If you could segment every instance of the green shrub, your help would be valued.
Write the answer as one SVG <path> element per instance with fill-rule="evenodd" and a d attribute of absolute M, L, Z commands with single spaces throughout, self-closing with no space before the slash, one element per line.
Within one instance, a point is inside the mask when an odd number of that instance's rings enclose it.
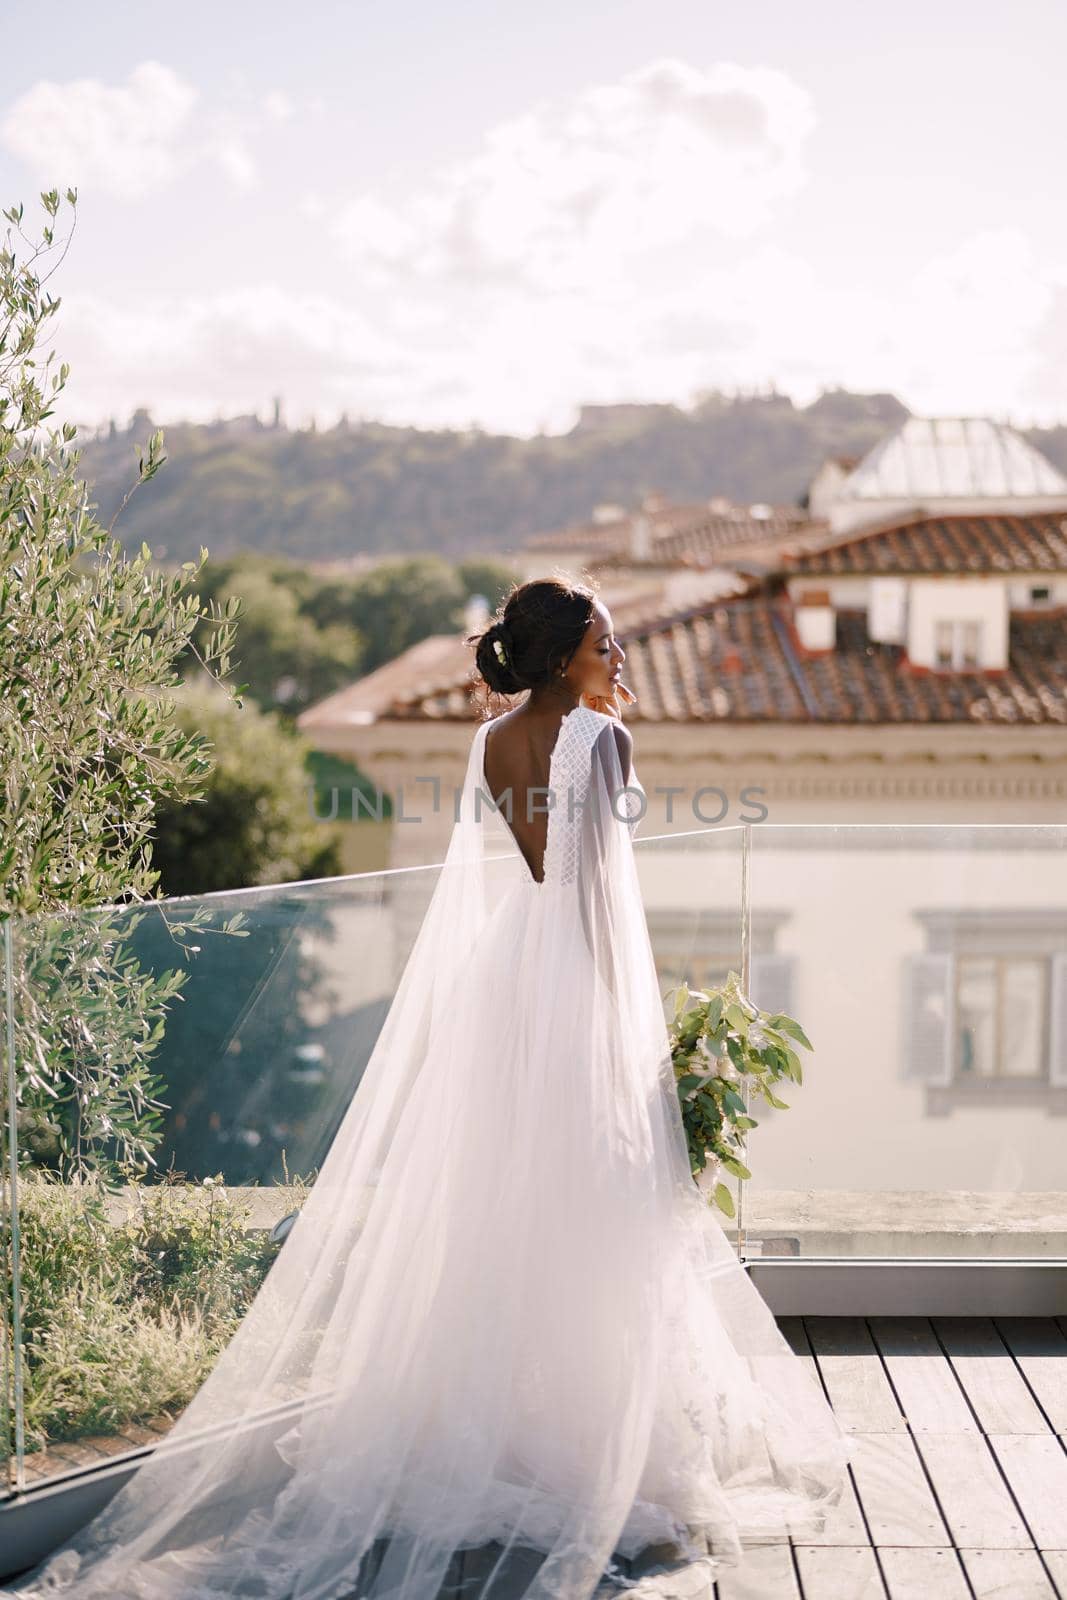
<path fill-rule="evenodd" d="M 162 1184 L 131 1184 L 126 1220 L 109 1221 L 107 1206 L 119 1203 L 97 1178 L 67 1185 L 42 1172 L 20 1179 L 22 1359 L 28 1448 L 42 1448 L 50 1441 L 116 1431 L 126 1423 L 184 1407 L 196 1393 L 235 1332 L 280 1249 L 266 1233 L 246 1230 L 251 1203 L 228 1195 L 219 1177 L 189 1187 L 170 1174 Z M 297 1209 L 306 1197 L 308 1183 L 298 1180 L 274 1187 L 279 1217 Z"/>

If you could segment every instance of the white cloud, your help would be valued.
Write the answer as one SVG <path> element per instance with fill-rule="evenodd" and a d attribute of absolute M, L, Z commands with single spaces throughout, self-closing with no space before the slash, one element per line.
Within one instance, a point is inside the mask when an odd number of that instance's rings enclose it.
<path fill-rule="evenodd" d="M 275 394 L 284 397 L 288 416 L 358 407 L 360 393 L 381 393 L 412 378 L 409 361 L 395 343 L 382 337 L 367 315 L 320 294 L 282 290 L 277 284 L 263 283 L 203 295 L 177 296 L 157 292 L 119 302 L 101 295 L 67 291 L 52 338 L 58 355 L 72 366 L 64 397 L 65 415 L 83 419 L 124 418 L 136 405 L 144 404 L 161 420 L 184 418 L 203 420 L 253 410 L 265 415 Z"/>
<path fill-rule="evenodd" d="M 1034 356 L 1036 332 L 1053 301 L 1053 287 L 1036 256 L 1031 240 L 1019 228 L 985 228 L 962 240 L 953 250 L 935 257 L 918 270 L 902 297 L 898 321 L 897 349 L 906 349 L 910 384 L 926 393 L 963 390 L 978 395 L 990 395 L 991 388 L 1020 390 Z"/>
<path fill-rule="evenodd" d="M 767 236 L 773 227 L 784 230 L 791 206 L 807 181 L 803 152 L 816 115 L 808 92 L 781 71 L 720 63 L 703 71 L 677 60 L 658 60 L 609 84 L 594 85 L 561 102 L 543 103 L 489 130 L 470 159 L 440 168 L 413 194 L 371 191 L 331 202 L 318 192 L 306 194 L 301 211 L 336 240 L 354 268 L 353 292 L 380 308 L 379 323 L 414 360 L 417 388 L 401 395 L 407 413 L 437 423 L 462 423 L 475 417 L 518 431 L 568 426 L 578 401 L 632 397 L 675 399 L 716 380 L 762 381 L 761 296 L 776 295 L 803 270 Z"/>
<path fill-rule="evenodd" d="M 252 130 L 247 118 L 236 118 L 225 110 L 201 110 L 199 91 L 164 64 L 150 59 L 133 67 L 125 84 L 111 85 L 90 77 L 60 83 L 42 79 L 19 96 L 8 108 L 0 124 L 0 143 L 34 170 L 39 179 L 62 190 L 69 185 L 126 200 L 138 200 L 204 162 L 219 169 L 238 188 L 248 188 L 257 172 L 247 141 Z"/>
<path fill-rule="evenodd" d="M 325 425 L 341 411 L 430 426 L 481 425 L 519 433 L 570 427 L 578 403 L 635 399 L 687 402 L 698 389 L 777 384 L 802 404 L 828 383 L 892 390 L 917 410 L 992 413 L 1062 403 L 1062 353 L 1067 347 L 1067 282 L 1049 244 L 1044 258 L 1020 229 L 966 228 L 948 250 L 932 248 L 919 230 L 909 241 L 911 271 L 884 265 L 877 235 L 802 243 L 798 202 L 807 204 L 807 141 L 816 116 L 808 93 L 782 72 L 723 64 L 702 71 L 675 61 L 661 61 L 558 103 L 538 105 L 490 130 L 469 160 L 433 168 L 414 194 L 378 189 L 348 196 L 309 187 L 295 206 L 311 235 L 321 293 L 306 292 L 306 261 L 270 258 L 280 281 L 241 288 L 247 258 L 183 263 L 188 293 L 65 293 L 56 351 L 73 365 L 67 399 L 77 417 L 124 416 L 144 402 L 163 420 L 267 409 L 277 393 L 294 420 L 315 411 Z M 152 145 L 158 160 L 212 162 L 243 187 L 259 181 L 249 152 L 253 133 L 278 138 L 281 102 L 240 83 L 205 114 L 198 103 Z M 265 201 L 293 205 L 290 195 L 266 189 L 275 169 L 262 161 Z M 331 237 L 343 247 L 332 259 L 320 246 Z"/>
<path fill-rule="evenodd" d="M 173 178 L 184 162 L 183 140 L 199 93 L 160 62 L 146 61 L 133 68 L 124 86 L 110 86 L 89 77 L 61 83 L 39 80 L 12 104 L 0 124 L 0 141 L 47 181 L 62 189 L 68 184 L 94 186 L 122 198 L 136 198 Z"/>
<path fill-rule="evenodd" d="M 263 109 L 269 118 L 277 122 L 287 122 L 293 117 L 295 108 L 291 99 L 283 91 L 273 90 L 265 94 L 262 101 Z"/>
<path fill-rule="evenodd" d="M 801 152 L 814 120 L 810 96 L 782 71 L 723 63 L 704 71 L 676 60 L 660 60 L 609 84 L 590 87 L 561 104 L 547 102 L 490 130 L 473 158 L 441 170 L 415 194 L 364 193 L 339 208 L 332 231 L 370 282 L 446 283 L 596 294 L 606 282 L 622 286 L 639 274 L 650 249 L 722 249 L 724 241 L 745 239 L 770 222 L 807 181 Z"/>
<path fill-rule="evenodd" d="M 801 404 L 827 383 L 891 390 L 920 411 L 1036 415 L 1040 401 L 1030 378 L 1036 350 L 1052 324 L 1067 329 L 1067 284 L 1056 290 L 1020 235 L 980 233 L 947 255 L 931 257 L 890 297 L 857 282 L 845 290 L 783 244 L 767 240 L 740 257 L 728 252 L 694 276 L 682 271 L 639 301 L 613 291 L 597 297 L 510 294 L 453 303 L 451 321 L 429 297 L 407 293 L 350 299 L 267 283 L 198 295 L 113 298 L 66 292 L 54 339 L 57 355 L 72 365 L 65 401 L 75 419 L 123 418 L 142 402 L 161 420 L 266 411 L 277 393 L 294 422 L 315 412 L 326 426 L 339 412 L 431 426 L 481 425 L 520 433 L 568 428 L 577 403 L 631 399 L 685 402 L 700 388 L 759 385 L 773 378 Z M 1019 283 L 1033 287 L 1036 313 L 1015 302 Z"/>
<path fill-rule="evenodd" d="M 252 187 L 258 176 L 256 166 L 249 152 L 239 139 L 232 137 L 223 137 L 213 144 L 212 149 L 219 166 L 236 187 L 244 189 Z"/>

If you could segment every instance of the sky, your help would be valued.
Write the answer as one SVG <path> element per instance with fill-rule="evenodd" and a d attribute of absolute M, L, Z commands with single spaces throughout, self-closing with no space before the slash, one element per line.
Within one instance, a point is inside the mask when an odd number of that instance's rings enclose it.
<path fill-rule="evenodd" d="M 41 11 L 35 0 L 6 0 L 0 77 L 0 207 L 24 203 L 23 230 L 39 238 L 41 189 L 77 187 L 76 226 L 48 287 L 62 298 L 48 341 L 72 370 L 57 414 L 89 430 L 145 406 L 158 423 L 271 413 L 276 395 L 290 427 L 363 420 L 530 435 L 568 431 L 582 403 L 693 402 L 705 391 L 781 390 L 802 406 L 830 387 L 895 394 L 918 415 L 988 415 L 1021 427 L 1067 420 L 1067 208 L 1062 204 L 1067 137 L 1062 111 L 1067 9 L 1062 0 L 923 0 L 878 7 L 834 0 L 647 0 L 641 4 L 452 0 L 388 5 L 188 0 L 159 14 L 113 0 Z M 57 239 L 70 233 L 72 212 L 62 207 Z"/>

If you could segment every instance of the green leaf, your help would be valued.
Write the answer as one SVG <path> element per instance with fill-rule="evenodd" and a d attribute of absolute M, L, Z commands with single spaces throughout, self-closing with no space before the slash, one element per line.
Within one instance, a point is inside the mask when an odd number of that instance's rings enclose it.
<path fill-rule="evenodd" d="M 723 1093 L 723 1103 L 728 1110 L 742 1116 L 746 1113 L 745 1103 L 741 1096 L 730 1086 L 725 1086 Z"/>
<path fill-rule="evenodd" d="M 779 1031 L 798 1041 L 805 1048 L 812 1050 L 812 1046 L 800 1024 L 793 1019 L 786 1016 L 776 1015 L 772 1020 L 772 1025 Z"/>
<path fill-rule="evenodd" d="M 735 1205 L 729 1188 L 723 1182 L 717 1182 L 714 1188 L 714 1199 L 719 1208 L 727 1217 L 731 1218 L 735 1217 Z"/>

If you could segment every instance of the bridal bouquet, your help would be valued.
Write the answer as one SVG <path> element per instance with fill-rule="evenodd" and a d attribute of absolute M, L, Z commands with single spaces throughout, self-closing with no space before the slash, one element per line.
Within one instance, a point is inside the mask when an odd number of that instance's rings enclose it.
<path fill-rule="evenodd" d="M 745 1151 L 745 1134 L 758 1125 L 740 1092 L 744 1085 L 776 1109 L 788 1109 L 787 1103 L 776 1097 L 772 1086 L 784 1079 L 803 1084 L 802 1065 L 792 1043 L 813 1049 L 799 1023 L 786 1015 L 762 1012 L 743 995 L 738 975 L 731 971 L 723 985 L 708 991 L 690 989 L 685 982 L 673 991 L 675 1017 L 670 1027 L 673 1062 L 694 1179 L 710 1166 L 714 1181 L 713 1197 L 720 1210 L 732 1218 L 736 1211 L 730 1190 L 717 1174 L 724 1171 L 744 1180 L 752 1176 L 741 1158 Z"/>

